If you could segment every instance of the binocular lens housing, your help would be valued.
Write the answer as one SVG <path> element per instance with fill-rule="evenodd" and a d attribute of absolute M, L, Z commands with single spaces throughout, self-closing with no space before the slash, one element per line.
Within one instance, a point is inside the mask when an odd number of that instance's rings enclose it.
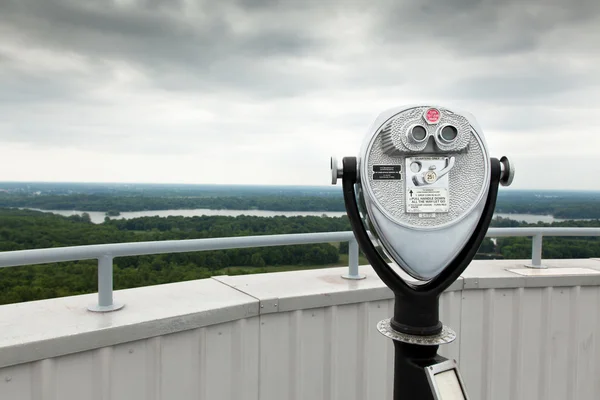
<path fill-rule="evenodd" d="M 452 143 L 456 139 L 458 135 L 458 131 L 457 128 L 451 125 L 444 125 L 439 131 L 439 138 L 444 142 L 448 143 Z"/>
<path fill-rule="evenodd" d="M 437 142 L 443 145 L 451 145 L 456 141 L 459 135 L 459 129 L 455 126 L 450 124 L 446 124 L 438 127 L 435 133 L 435 138 Z M 433 133 L 428 132 L 428 128 L 421 124 L 415 124 L 408 127 L 407 131 L 407 135 L 412 143 L 425 145 L 425 142 Z"/>
<path fill-rule="evenodd" d="M 412 138 L 415 142 L 422 142 L 428 138 L 426 137 L 428 137 L 426 128 L 421 125 L 414 125 L 410 130 L 410 134 Z"/>

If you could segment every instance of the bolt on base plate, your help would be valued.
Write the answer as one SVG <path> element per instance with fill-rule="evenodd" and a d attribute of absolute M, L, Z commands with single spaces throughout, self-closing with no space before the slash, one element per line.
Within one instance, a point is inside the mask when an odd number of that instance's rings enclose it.
<path fill-rule="evenodd" d="M 391 319 L 386 319 L 381 321 L 377 324 L 377 328 L 381 334 L 394 340 L 410 344 L 431 346 L 450 343 L 456 339 L 456 334 L 452 329 L 445 325 L 443 326 L 442 330 L 439 334 L 427 336 L 405 334 L 397 331 L 392 328 L 390 323 Z"/>

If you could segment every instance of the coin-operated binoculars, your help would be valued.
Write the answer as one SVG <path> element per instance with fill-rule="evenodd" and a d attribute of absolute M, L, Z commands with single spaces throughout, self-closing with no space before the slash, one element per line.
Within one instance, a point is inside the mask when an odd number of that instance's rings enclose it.
<path fill-rule="evenodd" d="M 441 293 L 457 279 L 474 257 L 483 240 L 493 216 L 499 185 L 509 186 L 514 176 L 514 168 L 505 156 L 500 159 L 490 158 L 483 133 L 472 115 L 442 107 L 412 106 L 388 110 L 379 116 L 369 130 L 358 158 L 345 156 L 341 170 L 333 157 L 331 163 L 333 185 L 342 178 L 345 205 L 355 236 L 363 252 L 380 278 L 395 294 L 394 318 L 381 321 L 377 327 L 381 333 L 394 340 L 395 356 L 394 399 L 467 399 L 466 391 L 455 361 L 437 355 L 438 346 L 455 340 L 456 334 L 439 320 L 439 300 Z"/>

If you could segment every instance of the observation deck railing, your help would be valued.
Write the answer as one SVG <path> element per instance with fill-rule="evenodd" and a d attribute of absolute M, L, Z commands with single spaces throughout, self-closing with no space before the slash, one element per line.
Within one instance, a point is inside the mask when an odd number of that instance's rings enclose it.
<path fill-rule="evenodd" d="M 345 232 L 332 232 L 215 238 L 184 240 L 122 243 L 40 249 L 0 252 L 0 268 L 18 266 L 94 259 L 98 259 L 98 304 L 88 307 L 92 311 L 106 312 L 120 309 L 124 305 L 113 302 L 113 259 L 119 257 L 231 249 L 338 242 L 349 242 L 349 272 L 342 276 L 347 279 L 362 279 L 358 269 L 359 263 L 359 247 L 351 231 Z M 533 237 L 532 246 L 531 268 L 544 268 L 542 261 L 542 244 L 543 236 L 578 236 L 583 237 L 600 236 L 600 228 L 550 228 L 535 227 L 531 228 L 489 228 L 486 237 Z"/>

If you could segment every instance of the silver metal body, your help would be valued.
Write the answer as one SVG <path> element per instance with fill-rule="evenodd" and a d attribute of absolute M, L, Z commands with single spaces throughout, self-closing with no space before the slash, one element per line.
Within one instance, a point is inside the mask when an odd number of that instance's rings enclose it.
<path fill-rule="evenodd" d="M 359 202 L 363 216 L 373 236 L 373 241 L 377 248 L 392 260 L 407 274 L 421 281 L 429 281 L 439 274 L 454 258 L 464 246 L 478 223 L 484 208 L 490 181 L 490 160 L 484 136 L 474 117 L 467 113 L 436 106 L 409 106 L 388 110 L 380 115 L 369 129 L 359 156 Z M 447 126 L 456 133 L 452 139 L 447 141 L 442 134 Z M 416 126 L 420 135 L 411 136 Z"/>

